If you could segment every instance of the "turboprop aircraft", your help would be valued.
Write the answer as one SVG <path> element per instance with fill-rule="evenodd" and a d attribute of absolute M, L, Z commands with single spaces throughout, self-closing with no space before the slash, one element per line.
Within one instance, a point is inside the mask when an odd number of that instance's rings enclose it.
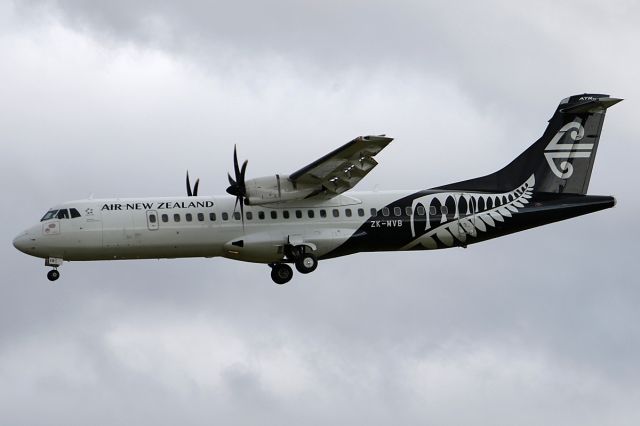
<path fill-rule="evenodd" d="M 187 197 L 112 199 L 88 199 L 63 203 L 52 207 L 38 223 L 18 235 L 12 243 L 19 251 L 45 259 L 45 265 L 53 268 L 46 274 L 51 282 L 59 278 L 58 268 L 66 261 L 200 257 L 224 257 L 235 260 L 264 263 L 270 266 L 273 281 L 282 285 L 293 277 L 292 263 L 301 274 L 313 273 L 320 260 L 362 252 L 437 249 L 468 245 L 554 222 L 612 207 L 617 203 L 613 196 L 586 195 L 607 108 L 623 100 L 599 94 L 581 94 L 561 100 L 542 137 L 501 170 L 485 176 L 420 191 L 353 192 L 349 191 L 379 163 L 373 158 L 393 140 L 383 135 L 359 137 L 293 173 L 246 179 L 247 161 L 240 165 L 234 148 L 234 176 L 228 175 L 230 196 L 198 196 L 198 179 L 192 189 L 187 172 Z"/>

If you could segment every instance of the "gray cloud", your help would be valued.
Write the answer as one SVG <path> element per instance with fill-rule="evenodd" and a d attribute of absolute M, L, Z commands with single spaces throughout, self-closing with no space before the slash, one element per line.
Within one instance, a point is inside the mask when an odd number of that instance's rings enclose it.
<path fill-rule="evenodd" d="M 0 421 L 4 424 L 87 424 L 99 417 L 104 424 L 317 423 L 425 424 L 496 423 L 637 424 L 639 334 L 635 214 L 639 207 L 633 174 L 640 150 L 635 122 L 638 59 L 628 53 L 639 35 L 634 22 L 636 4 L 541 3 L 535 8 L 499 2 L 456 6 L 420 2 L 307 4 L 292 2 L 214 4 L 208 2 L 98 3 L 59 1 L 0 5 L 0 127 L 4 155 L 0 159 L 0 174 L 5 202 L 0 253 L 7 259 L 0 287 Z M 315 273 L 279 288 L 271 284 L 264 266 L 213 259 L 78 263 L 65 264 L 62 281 L 49 285 L 39 261 L 16 252 L 8 241 L 56 202 L 89 196 L 141 196 L 182 194 L 185 168 L 200 176 L 204 192 L 223 193 L 234 142 L 249 161 L 250 176 L 292 171 L 358 134 L 385 132 L 398 138 L 381 156 L 381 164 L 362 184 L 362 189 L 422 188 L 489 172 L 503 165 L 539 136 L 559 98 L 592 89 L 628 99 L 608 113 L 590 192 L 616 195 L 620 203 L 615 209 L 488 242 L 464 250 L 356 255 L 324 262 Z"/>

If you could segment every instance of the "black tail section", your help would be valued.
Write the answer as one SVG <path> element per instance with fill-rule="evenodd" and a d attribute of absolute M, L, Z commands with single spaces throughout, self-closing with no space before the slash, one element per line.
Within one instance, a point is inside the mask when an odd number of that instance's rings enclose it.
<path fill-rule="evenodd" d="M 521 185 L 533 174 L 535 175 L 535 191 L 551 193 L 586 194 L 595 158 L 599 140 L 607 108 L 623 100 L 599 94 L 584 94 L 570 97 L 561 101 L 541 138 L 503 169 L 489 175 L 439 187 L 434 189 L 474 191 L 506 192 Z"/>

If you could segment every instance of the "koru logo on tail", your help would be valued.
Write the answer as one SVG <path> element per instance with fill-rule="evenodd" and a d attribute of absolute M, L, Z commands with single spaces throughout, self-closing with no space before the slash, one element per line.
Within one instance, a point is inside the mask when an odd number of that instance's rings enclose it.
<path fill-rule="evenodd" d="M 575 142 L 580 141 L 584 136 L 584 128 L 579 122 L 570 122 L 561 128 L 546 147 L 544 154 L 549 165 L 554 174 L 559 178 L 566 179 L 571 177 L 574 169 L 571 163 L 565 160 L 573 158 L 590 158 L 594 143 L 558 143 L 566 136 Z M 556 164 L 555 159 L 561 159 L 559 166 Z"/>

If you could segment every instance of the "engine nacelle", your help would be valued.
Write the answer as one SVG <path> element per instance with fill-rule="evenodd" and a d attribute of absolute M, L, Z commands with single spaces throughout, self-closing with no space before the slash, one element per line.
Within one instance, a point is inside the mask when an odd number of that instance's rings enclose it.
<path fill-rule="evenodd" d="M 314 192 L 314 188 L 294 184 L 288 177 L 288 175 L 279 175 L 275 175 L 246 180 L 245 185 L 246 189 L 247 203 L 251 205 L 273 203 L 303 199 Z"/>

